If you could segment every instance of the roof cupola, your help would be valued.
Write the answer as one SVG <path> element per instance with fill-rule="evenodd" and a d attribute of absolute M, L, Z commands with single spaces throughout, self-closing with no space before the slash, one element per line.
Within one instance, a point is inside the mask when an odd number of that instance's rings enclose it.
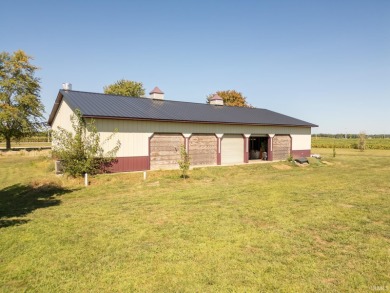
<path fill-rule="evenodd" d="M 156 86 L 150 93 L 150 98 L 153 99 L 163 100 L 164 98 L 164 92 L 163 92 Z"/>
<path fill-rule="evenodd" d="M 222 98 L 217 94 L 214 95 L 214 96 L 209 99 L 210 104 L 213 105 L 220 105 L 220 106 L 224 105 L 224 102 Z"/>

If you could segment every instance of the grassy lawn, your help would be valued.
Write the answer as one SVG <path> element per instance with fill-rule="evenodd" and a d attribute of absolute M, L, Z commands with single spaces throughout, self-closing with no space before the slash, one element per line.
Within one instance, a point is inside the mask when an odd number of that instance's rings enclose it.
<path fill-rule="evenodd" d="M 390 291 L 390 151 L 369 150 L 362 153 L 356 150 L 337 150 L 336 158 L 331 157 L 332 149 L 316 149 L 312 152 L 323 154 L 326 164 L 319 164 L 314 159 L 309 167 L 297 167 L 285 162 L 199 169 L 190 170 L 190 180 L 178 179 L 178 171 L 149 172 L 147 181 L 142 181 L 142 173 L 103 175 L 92 178 L 90 187 L 84 188 L 81 181 L 59 178 L 52 174 L 52 163 L 45 158 L 23 157 L 0 157 L 0 291 L 7 292 L 37 291 L 42 292 L 129 292 L 134 291 L 157 292 L 210 292 L 229 291 L 252 292 L 276 291 L 281 292 L 357 292 Z"/>

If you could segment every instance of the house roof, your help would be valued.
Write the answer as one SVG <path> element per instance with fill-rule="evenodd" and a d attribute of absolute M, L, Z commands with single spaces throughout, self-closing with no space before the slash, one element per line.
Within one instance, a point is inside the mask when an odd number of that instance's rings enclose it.
<path fill-rule="evenodd" d="M 84 117 L 114 119 L 147 120 L 179 122 L 213 123 L 224 124 L 236 124 L 290 126 L 317 127 L 317 125 L 265 109 L 224 106 L 176 101 L 164 100 L 158 100 L 147 98 L 141 98 L 68 90 L 60 90 L 48 121 L 51 126 L 62 100 L 66 101 L 70 108 L 74 110 L 79 109 Z"/>

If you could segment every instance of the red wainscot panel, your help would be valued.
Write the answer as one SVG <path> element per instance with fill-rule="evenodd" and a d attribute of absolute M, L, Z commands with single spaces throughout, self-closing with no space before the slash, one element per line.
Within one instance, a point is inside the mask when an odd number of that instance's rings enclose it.
<path fill-rule="evenodd" d="M 268 137 L 267 149 L 268 151 L 267 156 L 267 160 L 269 161 L 273 161 L 273 157 L 272 144 L 272 137 Z"/>
<path fill-rule="evenodd" d="M 243 136 L 244 140 L 244 163 L 248 163 L 249 155 L 249 137 L 247 137 Z"/>
<path fill-rule="evenodd" d="M 217 165 L 221 165 L 221 138 L 217 137 L 217 147 L 216 145 L 217 149 Z"/>
<path fill-rule="evenodd" d="M 107 168 L 107 171 L 112 173 L 121 172 L 140 171 L 149 170 L 149 160 L 150 162 L 149 156 L 143 156 L 141 157 L 117 157 L 115 161 L 115 162 L 111 163 L 113 164 Z"/>
<path fill-rule="evenodd" d="M 311 153 L 311 150 L 292 150 L 292 155 L 294 159 L 297 158 L 306 157 L 310 157 Z"/>

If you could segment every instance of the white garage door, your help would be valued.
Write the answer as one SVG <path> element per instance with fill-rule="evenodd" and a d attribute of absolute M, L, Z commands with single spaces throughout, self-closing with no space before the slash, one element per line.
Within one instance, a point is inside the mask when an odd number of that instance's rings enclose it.
<path fill-rule="evenodd" d="M 244 140 L 242 135 L 224 135 L 222 139 L 221 148 L 221 163 L 224 164 L 243 163 L 244 159 Z"/>

